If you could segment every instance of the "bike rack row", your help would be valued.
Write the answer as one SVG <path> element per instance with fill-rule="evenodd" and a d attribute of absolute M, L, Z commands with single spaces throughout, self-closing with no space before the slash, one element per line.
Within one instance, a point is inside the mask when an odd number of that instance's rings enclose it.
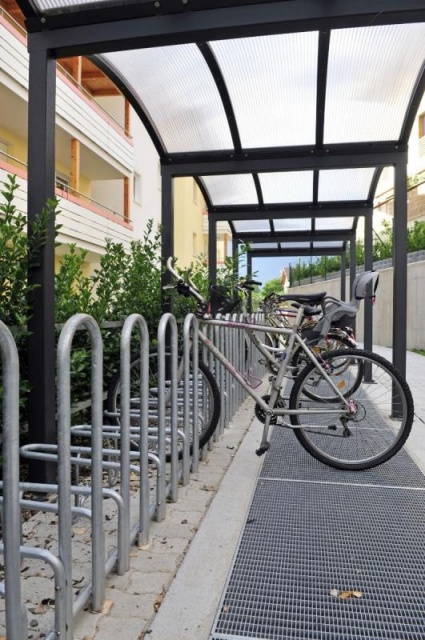
<path fill-rule="evenodd" d="M 85 314 L 76 314 L 64 324 L 57 347 L 57 443 L 19 446 L 19 362 L 17 349 L 10 330 L 0 321 L 0 340 L 3 386 L 3 459 L 2 506 L 3 538 L 0 550 L 4 557 L 4 583 L 0 584 L 0 597 L 5 599 L 5 626 L 8 640 L 22 640 L 28 636 L 27 613 L 24 606 L 20 571 L 23 558 L 35 558 L 49 565 L 53 573 L 53 597 L 55 604 L 53 628 L 45 635 L 47 639 L 73 640 L 73 618 L 90 602 L 91 610 L 100 611 L 104 602 L 106 576 L 113 571 L 121 575 L 128 571 L 131 545 L 143 546 L 149 542 L 150 520 L 162 521 L 166 516 L 166 501 L 177 502 L 179 483 L 187 484 L 204 456 L 198 445 L 197 414 L 199 404 L 197 379 L 198 357 L 198 321 L 193 314 L 186 317 L 182 330 L 183 344 L 183 381 L 177 381 L 179 329 L 174 316 L 165 313 L 158 326 L 158 390 L 155 431 L 150 425 L 152 410 L 149 401 L 149 340 L 146 322 L 140 314 L 130 315 L 123 325 L 120 344 L 121 381 L 119 414 L 108 414 L 110 424 L 106 424 L 103 402 L 103 346 L 100 328 L 93 318 Z M 91 423 L 71 426 L 71 350 L 76 331 L 88 331 L 91 344 Z M 30 541 L 22 539 L 22 513 L 25 509 L 57 514 L 57 555 L 47 549 L 31 547 Z M 201 352 L 217 381 L 222 401 L 220 421 L 213 440 L 218 440 L 245 398 L 229 374 L 204 348 Z M 91 527 L 91 579 L 78 593 L 73 586 L 73 546 L 72 529 L 76 517 L 88 519 Z M 246 342 L 244 332 L 220 327 L 208 327 L 209 336 L 238 370 L 242 371 L 251 366 L 251 345 Z M 58 484 L 20 482 L 20 456 L 56 464 Z M 137 409 L 137 428 L 134 424 L 130 374 L 131 345 L 136 335 L 139 344 L 140 366 L 139 405 Z M 117 533 L 110 552 L 106 555 L 104 499 L 112 500 L 115 506 Z M 130 477 L 138 477 L 137 509 L 131 499 Z M 79 484 L 82 468 L 89 468 L 89 484 Z M 49 496 L 49 501 L 24 497 L 27 492 Z M 260 377 L 263 373 L 259 364 L 255 364 L 251 375 Z M 138 451 L 131 450 L 131 440 L 138 438 Z M 88 439 L 89 446 L 78 444 L 81 437 Z M 226 316 L 228 320 L 239 320 L 237 316 Z M 156 451 L 149 450 L 153 439 Z M 179 459 L 178 447 L 184 452 Z"/>

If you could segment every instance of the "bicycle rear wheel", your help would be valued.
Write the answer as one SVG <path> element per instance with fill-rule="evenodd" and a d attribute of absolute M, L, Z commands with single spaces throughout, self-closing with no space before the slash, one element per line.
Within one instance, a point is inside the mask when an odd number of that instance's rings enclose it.
<path fill-rule="evenodd" d="M 199 360 L 198 367 L 198 420 L 199 448 L 204 447 L 214 434 L 220 417 L 220 393 L 213 375 L 203 361 Z M 156 442 L 155 431 L 158 427 L 158 354 L 156 349 L 151 349 L 149 355 L 149 428 L 151 433 L 150 444 L 150 450 L 156 451 Z M 137 433 L 139 422 L 137 415 L 137 411 L 140 406 L 139 390 L 140 386 L 140 360 L 138 355 L 131 359 L 130 369 L 131 425 L 133 431 Z M 107 399 L 108 411 L 119 414 L 121 385 L 120 372 L 117 372 L 110 382 Z M 178 380 L 178 429 L 183 428 L 183 379 Z M 192 443 L 194 430 L 193 419 L 193 412 L 190 414 L 190 431 L 191 437 L 190 452 L 192 455 L 193 449 Z M 166 400 L 166 426 L 170 419 L 170 406 L 169 395 L 167 391 Z M 170 354 L 166 353 L 165 371 L 169 370 Z M 133 448 L 138 448 L 138 438 L 134 437 L 131 442 Z M 170 380 L 165 380 L 165 389 L 170 389 Z M 166 455 L 168 462 L 171 457 L 169 451 Z M 119 415 L 115 420 L 119 425 Z M 179 458 L 183 451 L 179 450 Z"/>
<path fill-rule="evenodd" d="M 349 411 L 335 390 L 313 364 L 305 367 L 294 383 L 289 402 L 290 409 L 306 409 L 309 413 L 291 416 L 291 423 L 296 427 L 295 434 L 302 446 L 313 456 L 326 464 L 340 469 L 359 470 L 371 468 L 388 460 L 398 452 L 405 442 L 410 432 L 414 416 L 413 399 L 406 381 L 388 361 L 378 355 L 362 350 L 348 349 L 334 352 L 323 356 L 324 364 L 334 371 L 330 379 L 349 402 Z M 362 380 L 354 386 L 352 367 L 355 371 L 362 370 Z M 340 413 L 321 414 L 316 412 L 327 408 L 331 411 L 341 409 Z M 313 378 L 315 383 L 315 399 L 311 398 L 310 389 Z M 349 398 L 344 391 L 350 389 Z"/>
<path fill-rule="evenodd" d="M 356 348 L 356 344 L 350 337 L 330 331 L 327 336 L 311 348 L 316 356 L 316 357 L 323 356 L 324 354 L 347 348 L 348 349 Z M 304 352 L 302 348 L 298 346 L 293 355 L 290 363 L 293 377 L 296 378 L 300 373 L 300 372 L 306 365 L 311 363 L 311 361 Z M 312 399 L 316 399 L 312 388 L 310 397 L 307 389 L 305 394 Z M 358 377 L 360 382 L 363 372 L 359 365 Z M 348 364 L 340 360 L 340 367 L 344 367 Z M 306 337 L 302 331 L 303 338 Z"/>

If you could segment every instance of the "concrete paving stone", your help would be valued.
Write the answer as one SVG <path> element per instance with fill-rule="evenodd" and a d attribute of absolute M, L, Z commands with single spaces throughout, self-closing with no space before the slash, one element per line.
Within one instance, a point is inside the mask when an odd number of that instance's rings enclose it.
<path fill-rule="evenodd" d="M 96 632 L 93 638 L 101 640 L 137 640 L 140 636 L 142 630 L 146 623 L 147 622 L 140 617 L 126 617 L 125 624 L 118 618 L 113 619 L 109 616 L 105 617 L 101 617 L 98 621 Z M 92 640 L 90 638 L 86 640 Z"/>
<path fill-rule="evenodd" d="M 130 572 L 127 572 L 122 575 L 119 575 L 115 573 L 110 574 L 108 581 L 108 588 L 113 589 L 117 589 L 125 591 L 128 587 L 131 579 L 131 575 Z"/>
<path fill-rule="evenodd" d="M 190 526 L 197 526 L 202 518 L 204 512 L 201 510 L 188 510 L 185 504 L 176 503 L 176 509 L 169 509 L 167 513 L 167 521 L 171 524 L 186 524 Z"/>
<path fill-rule="evenodd" d="M 195 523 L 189 523 L 184 517 L 180 516 L 180 522 L 174 520 L 167 515 L 167 519 L 161 523 L 157 523 L 152 533 L 153 533 L 156 538 L 170 540 L 170 539 L 181 538 L 187 540 L 192 538 L 195 531 L 194 529 Z"/>
<path fill-rule="evenodd" d="M 174 576 L 175 572 L 154 573 L 149 573 L 149 574 L 138 572 L 133 572 L 130 579 L 129 584 L 126 591 L 135 595 L 156 594 L 162 593 L 165 588 L 169 585 Z"/>
<path fill-rule="evenodd" d="M 160 554 L 153 554 L 147 551 L 141 551 L 140 553 L 132 557 L 131 560 L 132 570 L 140 571 L 145 573 L 156 572 L 164 572 L 175 571 L 175 570 L 179 563 L 180 558 L 180 554 L 178 553 L 165 552 Z"/>
<path fill-rule="evenodd" d="M 73 634 L 74 640 L 87 640 L 87 638 L 91 638 L 95 637 L 96 630 L 98 622 L 102 615 L 98 613 L 91 613 L 88 609 L 84 609 L 77 617 L 75 621 Z"/>
<path fill-rule="evenodd" d="M 173 537 L 166 535 L 163 536 L 161 535 L 157 537 L 154 529 L 152 532 L 152 540 L 150 546 L 150 550 L 152 554 L 158 553 L 162 554 L 166 551 L 171 551 L 178 554 L 184 553 L 189 543 L 187 539 L 178 537 Z"/>
<path fill-rule="evenodd" d="M 142 618 L 148 621 L 154 612 L 154 600 L 150 595 L 146 598 L 139 594 L 135 594 L 116 590 L 107 589 L 107 600 L 113 602 L 107 616 L 110 620 L 118 618 L 122 621 L 125 621 L 125 627 L 127 624 L 127 619 L 132 618 Z"/>

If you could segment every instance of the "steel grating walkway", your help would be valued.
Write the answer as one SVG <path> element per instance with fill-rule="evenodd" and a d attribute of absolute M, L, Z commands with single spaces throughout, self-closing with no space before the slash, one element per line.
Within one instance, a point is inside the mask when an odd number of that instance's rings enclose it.
<path fill-rule="evenodd" d="M 405 451 L 378 468 L 362 472 L 345 472 L 327 467 L 307 454 L 289 430 L 274 428 L 271 450 L 266 455 L 244 528 L 210 636 L 210 640 L 423 640 L 425 636 L 425 478 Z M 339 594 L 343 591 L 358 591 L 362 595 L 344 600 L 332 594 L 334 590 Z"/>

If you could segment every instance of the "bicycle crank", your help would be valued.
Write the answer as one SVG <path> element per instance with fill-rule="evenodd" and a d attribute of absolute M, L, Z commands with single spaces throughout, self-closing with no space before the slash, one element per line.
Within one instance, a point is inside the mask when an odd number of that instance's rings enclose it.
<path fill-rule="evenodd" d="M 265 424 L 266 416 L 266 411 L 257 403 L 255 406 L 255 415 L 258 420 L 263 424 Z M 274 408 L 285 408 L 285 402 L 283 398 L 279 396 L 276 403 Z M 273 425 L 277 424 L 278 416 L 272 415 L 270 419 L 270 424 Z M 270 401 L 270 395 L 262 396 L 262 400 L 268 405 Z"/>

